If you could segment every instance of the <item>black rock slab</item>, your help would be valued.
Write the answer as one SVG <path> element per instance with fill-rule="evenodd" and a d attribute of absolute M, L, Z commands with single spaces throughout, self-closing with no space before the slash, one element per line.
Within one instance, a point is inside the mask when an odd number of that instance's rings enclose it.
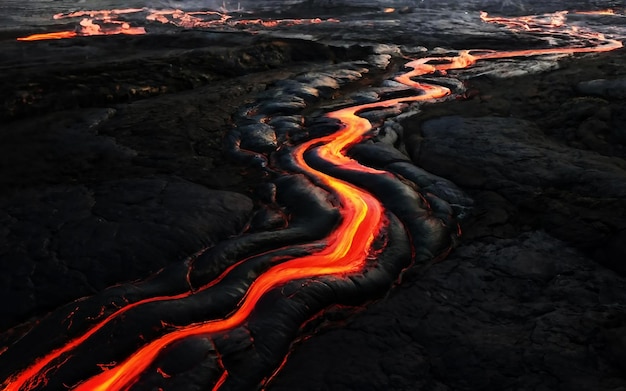
<path fill-rule="evenodd" d="M 7 304 L 2 306 L 0 329 L 5 329 L 38 314 L 85 295 L 92 294 L 112 284 L 139 278 L 169 264 L 179 262 L 193 254 L 241 230 L 251 215 L 252 201 L 246 196 L 232 192 L 212 190 L 174 177 L 128 179 L 101 183 L 96 185 L 58 186 L 23 191 L 13 196 L 4 196 L 0 198 L 3 227 L 0 238 L 0 253 L 2 277 L 6 282 L 0 288 Z"/>
<path fill-rule="evenodd" d="M 582 150 L 566 146 L 546 137 L 532 122 L 512 118 L 490 117 L 471 118 L 457 117 L 442 117 L 424 122 L 419 128 L 413 126 L 409 132 L 419 132 L 420 138 L 408 138 L 413 141 L 407 147 L 414 161 L 426 170 L 449 179 L 464 188 L 497 193 L 509 202 L 515 210 L 508 220 L 519 220 L 531 227 L 543 228 L 560 239 L 568 242 L 590 254 L 598 252 L 614 241 L 618 234 L 626 228 L 626 165 L 621 158 L 604 156 L 592 151 Z M 619 251 L 600 252 L 607 256 L 598 256 L 597 260 L 617 271 L 624 272 L 624 261 L 618 258 Z"/>

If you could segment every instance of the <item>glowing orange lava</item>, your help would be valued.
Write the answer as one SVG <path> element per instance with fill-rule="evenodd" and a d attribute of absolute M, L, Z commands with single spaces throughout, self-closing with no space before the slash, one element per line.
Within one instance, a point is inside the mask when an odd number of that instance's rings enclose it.
<path fill-rule="evenodd" d="M 407 63 L 408 72 L 395 78 L 399 82 L 415 89 L 417 95 L 344 108 L 327 114 L 328 117 L 338 119 L 342 124 L 341 129 L 333 134 L 305 142 L 294 149 L 293 154 L 298 166 L 336 195 L 339 201 L 342 220 L 325 241 L 327 245 L 323 250 L 273 266 L 258 277 L 251 285 L 234 312 L 225 318 L 182 326 L 175 326 L 175 330 L 147 343 L 123 361 L 115 364 L 72 388 L 77 391 L 119 391 L 129 389 L 164 350 L 175 342 L 191 336 L 212 335 L 227 331 L 244 323 L 261 297 L 274 288 L 294 280 L 327 275 L 342 276 L 363 271 L 373 242 L 385 225 L 384 208 L 373 195 L 351 184 L 314 169 L 305 161 L 304 154 L 316 146 L 319 157 L 344 169 L 387 175 L 392 175 L 386 172 L 366 167 L 345 155 L 348 148 L 361 141 L 372 128 L 370 121 L 359 116 L 359 112 L 371 109 L 390 107 L 403 103 L 441 99 L 451 94 L 451 90 L 445 87 L 414 81 L 419 76 L 470 67 L 478 60 L 563 53 L 583 53 L 608 51 L 622 47 L 622 43 L 592 32 L 568 29 L 568 33 L 584 44 L 571 47 L 508 51 L 470 50 L 460 51 L 457 56 L 420 58 Z M 46 383 L 48 374 L 55 366 L 54 362 L 80 345 L 113 319 L 121 316 L 130 309 L 153 301 L 178 299 L 194 293 L 187 292 L 174 296 L 153 298 L 130 304 L 107 316 L 86 332 L 45 356 L 37 359 L 30 366 L 6 380 L 2 385 L 5 391 L 31 391 Z M 557 13 L 542 17 L 503 18 L 481 13 L 482 20 L 525 31 L 560 32 L 565 28 L 565 13 Z M 188 13 L 150 13 L 150 20 L 168 24 L 173 18 L 185 26 L 197 26 L 198 20 Z M 224 371 L 213 388 L 217 389 L 228 379 L 228 372 Z M 200 291 L 213 285 L 233 269 L 234 265 Z M 220 13 L 212 15 L 223 23 L 227 20 Z M 80 16 L 94 15 L 81 13 Z"/>
<path fill-rule="evenodd" d="M 45 40 L 64 39 L 77 37 L 79 34 L 74 31 L 64 31 L 62 32 L 44 33 L 38 34 L 34 34 L 29 36 L 17 38 L 18 41 L 32 41 Z"/>
<path fill-rule="evenodd" d="M 61 19 L 82 18 L 76 31 L 67 31 L 35 34 L 25 37 L 16 38 L 20 41 L 30 41 L 73 38 L 80 36 L 111 35 L 119 34 L 132 35 L 139 35 L 146 34 L 145 27 L 134 27 L 128 22 L 120 19 L 123 15 L 136 14 L 143 14 L 146 21 L 174 25 L 178 27 L 191 29 L 196 28 L 231 27 L 259 26 L 265 28 L 272 28 L 280 26 L 285 26 L 309 24 L 317 24 L 325 22 L 339 22 L 332 18 L 324 20 L 319 18 L 299 19 L 279 19 L 275 20 L 255 19 L 236 19 L 224 12 L 212 11 L 185 11 L 178 9 L 155 10 L 144 8 L 130 8 L 126 9 L 79 11 L 63 14 L 54 14 L 53 19 Z"/>
<path fill-rule="evenodd" d="M 576 12 L 577 14 L 588 15 L 616 15 L 616 12 L 612 9 L 604 9 L 606 10 L 588 11 L 580 11 Z"/>
<path fill-rule="evenodd" d="M 131 35 L 141 35 L 146 33 L 145 28 L 141 27 L 131 27 L 129 23 L 113 20 L 106 21 L 106 24 L 94 22 L 92 19 L 84 18 L 79 23 L 80 28 L 76 31 L 69 31 L 35 34 L 25 37 L 16 38 L 19 41 L 31 41 L 57 39 L 62 39 L 73 38 L 81 36 L 116 35 L 118 34 Z"/>

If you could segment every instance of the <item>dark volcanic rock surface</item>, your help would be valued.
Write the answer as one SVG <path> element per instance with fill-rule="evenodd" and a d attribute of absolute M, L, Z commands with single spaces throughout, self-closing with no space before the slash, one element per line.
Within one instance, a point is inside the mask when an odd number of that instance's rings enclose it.
<path fill-rule="evenodd" d="M 93 294 L 115 283 L 141 278 L 169 264 L 181 262 L 192 254 L 238 232 L 248 219 L 252 209 L 252 200 L 238 193 L 214 190 L 174 177 L 124 179 L 93 184 L 61 185 L 31 188 L 10 196 L 0 197 L 2 230 L 0 250 L 3 306 L 1 328 L 5 328 L 36 314 L 40 314 L 79 297 Z"/>
<path fill-rule="evenodd" d="M 9 301 L 2 309 L 0 329 L 4 330 L 35 315 L 40 315 L 74 299 L 95 293 L 110 285 L 144 277 L 171 263 L 178 263 L 203 249 L 240 232 L 252 215 L 253 203 L 248 194 L 261 179 L 258 173 L 226 161 L 222 155 L 222 136 L 231 125 L 231 116 L 239 106 L 267 84 L 292 74 L 286 67 L 281 70 L 261 72 L 234 78 L 195 89 L 125 104 L 113 104 L 103 107 L 62 110 L 4 123 L 0 135 L 0 217 L 2 224 L 0 247 L 2 294 Z M 58 103 L 62 106 L 68 104 L 57 96 Z M 232 71 L 231 66 L 222 64 L 222 69 Z M 97 101 L 83 102 L 90 107 Z M 143 74 L 139 68 L 132 72 Z"/>
<path fill-rule="evenodd" d="M 443 117 L 424 122 L 421 132 L 423 139 L 412 151 L 413 157 L 418 164 L 427 170 L 450 179 L 464 188 L 497 193 L 502 199 L 502 204 L 511 206 L 514 211 L 502 210 L 502 221 L 507 220 L 507 213 L 523 224 L 533 227 L 541 227 L 560 238 L 592 254 L 605 248 L 610 240 L 626 228 L 624 213 L 626 209 L 626 164 L 622 158 L 603 156 L 593 151 L 586 151 L 560 145 L 546 138 L 532 123 L 518 119 L 487 117 L 473 118 Z M 626 275 L 626 264 L 623 258 L 603 256 L 598 260 Z M 492 223 L 499 223 L 494 216 Z"/>
<path fill-rule="evenodd" d="M 623 336 L 626 319 L 626 280 L 586 258 L 562 242 L 542 232 L 531 232 L 512 239 L 494 239 L 489 243 L 480 242 L 464 244 L 450 258 L 422 272 L 409 272 L 401 284 L 384 300 L 373 305 L 338 328 L 328 329 L 299 344 L 287 363 L 282 373 L 268 389 L 273 390 L 445 390 L 616 390 L 625 385 L 623 359 L 625 346 Z"/>

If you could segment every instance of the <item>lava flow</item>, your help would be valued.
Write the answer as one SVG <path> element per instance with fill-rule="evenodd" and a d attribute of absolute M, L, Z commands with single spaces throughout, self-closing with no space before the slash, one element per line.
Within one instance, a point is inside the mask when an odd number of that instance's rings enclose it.
<path fill-rule="evenodd" d="M 622 47 L 622 43 L 595 33 L 566 27 L 566 13 L 557 13 L 542 17 L 502 18 L 481 13 L 482 21 L 502 24 L 509 28 L 532 32 L 570 34 L 573 44 L 567 47 L 513 51 L 463 50 L 457 56 L 420 58 L 405 64 L 409 71 L 396 77 L 396 81 L 415 89 L 415 95 L 348 107 L 325 114 L 342 123 L 337 133 L 312 139 L 292 148 L 291 156 L 298 170 L 335 197 L 342 218 L 323 240 L 323 249 L 309 250 L 307 255 L 275 257 L 243 291 L 233 307 L 224 314 L 181 325 L 163 324 L 163 330 L 128 353 L 115 352 L 119 359 L 94 362 L 100 352 L 91 352 L 88 347 L 99 346 L 94 340 L 105 328 L 123 324 L 132 311 L 160 303 L 175 303 L 207 293 L 223 284 L 232 283 L 234 292 L 242 290 L 241 286 L 226 280 L 252 258 L 243 259 L 228 268 L 215 279 L 189 291 L 130 302 L 102 318 L 63 345 L 35 358 L 31 363 L 12 363 L 17 369 L 1 384 L 4 391 L 31 391 L 49 388 L 50 381 L 66 367 L 64 378 L 56 382 L 74 390 L 86 391 L 103 390 L 127 390 L 138 384 L 150 369 L 166 380 L 172 377 L 161 368 L 154 368 L 159 359 L 175 344 L 185 339 L 195 337 L 212 338 L 213 343 L 226 333 L 249 322 L 250 318 L 264 298 L 275 289 L 294 281 L 304 281 L 326 276 L 341 280 L 367 273 L 378 250 L 373 249 L 375 242 L 391 230 L 390 212 L 374 194 L 309 162 L 309 154 L 313 153 L 321 162 L 344 172 L 395 178 L 388 172 L 364 166 L 346 155 L 349 148 L 366 138 L 373 125 L 358 114 L 364 111 L 391 107 L 406 103 L 441 99 L 454 93 L 449 88 L 415 81 L 419 76 L 443 74 L 450 70 L 466 68 L 481 60 L 550 54 L 586 53 L 608 51 Z M 212 389 L 218 389 L 234 375 L 224 365 L 218 351 L 216 359 L 220 367 L 217 375 L 211 379 Z M 165 23 L 175 14 L 163 13 L 152 13 L 153 20 Z M 0 351 L 0 358 L 20 348 L 19 341 L 15 345 Z M 75 374 L 72 365 L 88 366 L 85 374 Z M 262 385 L 269 378 L 267 373 L 254 381 Z M 271 364 L 274 370 L 280 364 L 280 360 Z M 307 308 L 313 312 L 304 317 L 314 316 L 317 312 Z M 82 319 L 87 325 L 91 319 Z"/>
<path fill-rule="evenodd" d="M 67 14 L 58 14 L 54 15 L 54 19 L 61 19 L 82 17 L 76 30 L 36 34 L 31 35 L 24 37 L 17 38 L 18 41 L 31 41 L 73 38 L 80 36 L 115 35 L 117 34 L 134 35 L 141 35 L 146 33 L 145 28 L 141 27 L 133 27 L 127 22 L 119 19 L 120 15 L 137 13 L 142 11 L 142 9 L 120 9 L 118 10 L 96 11 L 80 11 Z"/>
<path fill-rule="evenodd" d="M 123 9 L 88 11 L 78 11 L 65 14 L 61 13 L 54 15 L 54 19 L 65 19 L 82 18 L 76 30 L 35 34 L 17 38 L 18 41 L 34 41 L 73 38 L 83 36 L 114 35 L 141 35 L 146 34 L 146 28 L 141 26 L 137 27 L 131 26 L 131 22 L 121 19 L 127 15 L 140 14 L 148 22 L 155 22 L 163 24 L 171 24 L 178 27 L 185 28 L 240 27 L 260 26 L 266 28 L 281 26 L 312 24 L 317 24 L 325 22 L 339 22 L 335 19 L 329 19 L 323 20 L 319 18 L 265 20 L 267 19 L 235 19 L 226 12 L 214 11 L 185 11 L 178 9 L 165 9 L 159 10 L 144 8 L 138 9 Z"/>

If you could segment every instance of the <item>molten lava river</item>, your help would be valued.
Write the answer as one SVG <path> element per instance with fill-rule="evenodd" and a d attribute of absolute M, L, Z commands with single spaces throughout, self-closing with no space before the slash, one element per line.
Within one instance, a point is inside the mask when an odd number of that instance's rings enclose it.
<path fill-rule="evenodd" d="M 383 296 L 398 281 L 403 270 L 415 263 L 442 259 L 450 250 L 460 232 L 452 210 L 446 202 L 431 194 L 421 194 L 418 187 L 403 175 L 365 166 L 347 155 L 351 147 L 371 136 L 373 126 L 365 115 L 377 111 L 400 111 L 413 102 L 442 100 L 458 93 L 445 86 L 417 81 L 420 76 L 429 75 L 431 80 L 452 70 L 470 67 L 477 62 L 502 58 L 607 51 L 622 47 L 621 42 L 580 28 L 568 28 L 565 13 L 504 19 L 481 14 L 482 21 L 546 36 L 570 34 L 571 46 L 517 51 L 461 50 L 455 56 L 418 58 L 406 62 L 406 72 L 394 78 L 413 94 L 396 95 L 327 112 L 325 121 L 336 125 L 334 133 L 313 134 L 298 138 L 292 132 L 275 151 L 260 148 L 256 142 L 267 128 L 292 114 L 337 86 L 346 70 L 320 75 L 303 74 L 296 82 L 279 84 L 282 93 L 292 92 L 291 100 L 275 100 L 272 91 L 266 91 L 264 99 L 242 111 L 249 122 L 233 130 L 225 143 L 233 155 L 264 168 L 273 177 L 265 195 L 281 206 L 286 225 L 278 229 L 242 234 L 140 282 L 111 287 L 96 296 L 78 300 L 46 316 L 13 345 L 0 349 L 0 377 L 4 391 L 64 390 L 126 390 L 257 389 L 266 386 L 283 365 L 295 341 L 304 335 L 310 320 L 318 318 L 331 308 L 358 306 Z M 142 34 L 146 31 L 116 21 L 114 12 L 99 11 L 116 33 Z M 199 24 L 179 13 L 150 13 L 152 21 Z M 85 12 L 80 34 L 107 34 L 89 18 L 95 15 Z M 78 33 L 70 32 L 28 37 L 24 40 L 71 37 Z M 209 24 L 226 23 L 224 16 L 216 13 Z"/>

